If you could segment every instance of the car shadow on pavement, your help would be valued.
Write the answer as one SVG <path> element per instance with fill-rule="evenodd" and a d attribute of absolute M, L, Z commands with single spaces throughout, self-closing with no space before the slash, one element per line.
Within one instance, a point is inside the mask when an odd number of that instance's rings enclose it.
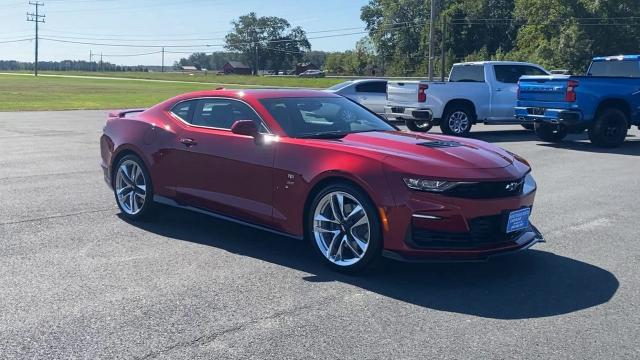
<path fill-rule="evenodd" d="M 142 229 L 169 238 L 215 247 L 240 256 L 246 256 L 308 273 L 304 280 L 312 282 L 343 282 L 397 300 L 432 309 L 497 319 L 519 319 L 555 316 L 589 308 L 608 302 L 617 291 L 619 284 L 615 276 L 608 271 L 587 263 L 540 250 L 530 250 L 509 256 L 497 257 L 488 262 L 474 263 L 462 263 L 412 264 L 383 260 L 368 272 L 358 275 L 345 275 L 331 271 L 321 263 L 306 242 L 287 238 L 233 223 L 212 218 L 205 215 L 162 206 L 151 221 L 130 223 Z"/>
<path fill-rule="evenodd" d="M 474 132 L 473 130 L 469 133 L 468 137 L 473 139 L 480 140 L 492 143 L 497 142 L 516 142 L 539 141 L 539 139 L 534 132 L 526 129 L 517 130 L 481 131 Z"/>
<path fill-rule="evenodd" d="M 626 155 L 640 156 L 640 139 L 631 140 L 629 136 L 626 141 L 619 147 L 615 148 L 601 148 L 595 146 L 589 142 L 565 141 L 558 143 L 540 143 L 539 146 L 543 146 L 553 148 L 595 153 L 600 153 Z"/>

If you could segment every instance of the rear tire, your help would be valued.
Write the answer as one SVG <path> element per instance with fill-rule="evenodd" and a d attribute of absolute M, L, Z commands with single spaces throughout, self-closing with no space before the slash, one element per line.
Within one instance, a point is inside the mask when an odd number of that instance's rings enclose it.
<path fill-rule="evenodd" d="M 113 189 L 116 202 L 123 216 L 128 219 L 133 220 L 139 220 L 149 215 L 153 207 L 153 188 L 150 176 L 142 160 L 137 155 L 127 155 L 119 160 L 114 170 Z"/>
<path fill-rule="evenodd" d="M 444 134 L 464 137 L 468 135 L 475 120 L 475 114 L 466 106 L 460 105 L 456 105 L 447 110 L 441 122 L 440 126 L 441 130 Z"/>
<path fill-rule="evenodd" d="M 597 117 L 591 128 L 589 130 L 589 140 L 595 145 L 600 147 L 611 148 L 620 146 L 625 140 L 628 130 L 628 119 L 624 112 L 618 109 L 610 108 L 601 112 Z"/>
<path fill-rule="evenodd" d="M 383 241 L 379 217 L 375 206 L 365 193 L 351 184 L 339 182 L 331 184 L 320 191 L 313 199 L 307 215 L 305 228 L 306 236 L 321 261 L 335 271 L 346 273 L 356 273 L 364 270 L 381 257 Z"/>
<path fill-rule="evenodd" d="M 538 137 L 542 140 L 548 142 L 561 142 L 568 134 L 566 127 L 558 125 L 553 125 L 545 123 L 535 123 L 535 132 Z"/>
<path fill-rule="evenodd" d="M 410 131 L 419 132 L 427 132 L 433 127 L 433 123 L 429 120 L 423 119 L 406 119 L 405 124 Z"/>

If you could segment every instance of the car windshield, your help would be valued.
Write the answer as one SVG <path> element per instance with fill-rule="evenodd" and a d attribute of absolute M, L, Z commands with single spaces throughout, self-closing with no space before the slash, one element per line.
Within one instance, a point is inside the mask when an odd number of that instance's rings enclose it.
<path fill-rule="evenodd" d="M 375 131 L 388 131 L 396 129 L 371 112 L 345 98 L 337 97 L 305 97 L 303 98 L 283 98 L 265 99 L 259 100 L 262 104 L 290 137 L 307 138 L 339 138 L 351 133 Z"/>
<path fill-rule="evenodd" d="M 328 90 L 338 90 L 343 88 L 353 83 L 353 81 L 346 81 L 335 85 L 328 88 Z"/>

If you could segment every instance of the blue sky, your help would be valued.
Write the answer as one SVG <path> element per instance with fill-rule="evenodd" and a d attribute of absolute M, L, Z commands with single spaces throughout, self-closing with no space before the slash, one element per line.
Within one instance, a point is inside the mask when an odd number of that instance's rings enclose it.
<path fill-rule="evenodd" d="M 141 0 L 134 1 L 118 0 L 42 0 L 46 5 L 41 8 L 46 17 L 46 22 L 40 25 L 41 37 L 68 41 L 119 44 L 130 44 L 130 47 L 114 47 L 103 45 L 72 44 L 42 40 L 40 44 L 40 60 L 89 59 L 90 51 L 111 55 L 136 54 L 155 52 L 158 48 L 138 47 L 142 45 L 222 45 L 224 36 L 231 28 L 230 22 L 241 15 L 254 11 L 260 16 L 277 16 L 285 18 L 294 26 L 302 26 L 308 33 L 309 38 L 359 32 L 365 26 L 360 19 L 360 9 L 368 0 L 325 0 L 321 1 L 301 0 Z M 26 21 L 26 12 L 34 11 L 28 0 L 0 0 L 0 60 L 33 61 L 33 45 L 31 41 L 8 43 L 1 42 L 34 37 L 34 23 Z M 329 51 L 351 49 L 364 34 L 311 39 L 312 49 Z M 128 57 L 112 56 L 103 58 L 113 63 L 133 65 L 161 65 L 160 53 L 142 56 Z M 223 49 L 217 46 L 207 47 L 200 46 L 188 48 L 167 48 L 168 51 L 189 52 L 193 50 L 213 51 Z M 186 55 L 166 53 L 165 62 L 169 64 Z M 324 30 L 351 29 L 325 33 Z"/>

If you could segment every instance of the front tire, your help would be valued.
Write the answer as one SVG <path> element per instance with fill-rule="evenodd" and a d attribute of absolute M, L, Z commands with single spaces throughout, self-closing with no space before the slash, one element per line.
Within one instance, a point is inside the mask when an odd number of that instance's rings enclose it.
<path fill-rule="evenodd" d="M 153 205 L 153 189 L 150 176 L 142 160 L 137 155 L 127 155 L 119 160 L 115 168 L 113 187 L 116 202 L 123 216 L 131 220 L 137 220 L 142 218 L 149 214 Z"/>
<path fill-rule="evenodd" d="M 610 108 L 599 114 L 593 125 L 589 130 L 589 137 L 591 142 L 596 146 L 608 148 L 612 148 L 620 146 L 625 140 L 628 130 L 628 123 L 626 114 L 618 109 Z"/>
<path fill-rule="evenodd" d="M 458 136 L 467 136 L 471 129 L 472 125 L 475 120 L 475 115 L 467 106 L 454 106 L 447 110 L 441 122 L 440 126 L 441 130 L 444 134 Z"/>
<path fill-rule="evenodd" d="M 350 273 L 358 272 L 363 270 L 380 257 L 382 246 L 382 235 L 379 218 L 375 206 L 364 192 L 354 186 L 347 183 L 335 183 L 326 187 L 315 196 L 308 211 L 307 218 L 306 234 L 317 254 L 325 264 L 336 271 Z"/>
<path fill-rule="evenodd" d="M 548 142 L 560 142 L 568 135 L 568 131 L 565 126 L 546 124 L 548 123 L 535 123 L 535 132 L 538 137 L 542 140 Z"/>

